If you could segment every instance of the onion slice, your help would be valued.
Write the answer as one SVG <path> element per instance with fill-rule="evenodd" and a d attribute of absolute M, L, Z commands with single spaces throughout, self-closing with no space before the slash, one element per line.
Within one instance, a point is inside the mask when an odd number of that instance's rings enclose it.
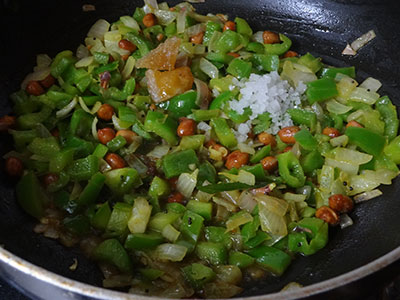
<path fill-rule="evenodd" d="M 370 200 L 379 196 L 383 194 L 382 193 L 379 189 L 374 189 L 374 190 L 367 192 L 362 193 L 357 195 L 353 198 L 355 203 L 358 203 L 363 202 L 369 200 Z"/>
<path fill-rule="evenodd" d="M 208 109 L 209 101 L 211 98 L 211 94 L 207 84 L 201 80 L 196 78 L 194 80 L 196 87 L 197 94 L 196 103 L 201 109 Z"/>
<path fill-rule="evenodd" d="M 56 117 L 58 118 L 62 118 L 69 114 L 74 108 L 77 104 L 78 102 L 76 98 L 74 98 L 70 103 L 60 110 L 56 112 Z"/>

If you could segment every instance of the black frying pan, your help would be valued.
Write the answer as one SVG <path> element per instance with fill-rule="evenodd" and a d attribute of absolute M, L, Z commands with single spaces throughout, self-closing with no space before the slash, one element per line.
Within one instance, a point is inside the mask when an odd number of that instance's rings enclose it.
<path fill-rule="evenodd" d="M 303 54 L 309 51 L 314 55 L 321 56 L 326 63 L 337 66 L 356 65 L 359 81 L 371 75 L 383 82 L 380 93 L 389 95 L 396 105 L 400 105 L 400 87 L 399 83 L 400 67 L 399 49 L 400 45 L 400 5 L 397 1 L 367 0 L 322 0 L 254 0 L 238 1 L 207 0 L 202 4 L 196 5 L 200 13 L 213 12 L 227 13 L 231 17 L 240 16 L 250 21 L 251 26 L 258 30 L 267 29 L 287 33 L 294 41 L 293 49 Z M 377 270 L 400 257 L 400 199 L 400 180 L 396 179 L 392 186 L 382 188 L 384 195 L 376 199 L 359 205 L 351 215 L 356 224 L 344 230 L 331 229 L 329 245 L 315 255 L 296 259 L 282 278 L 271 277 L 265 281 L 257 283 L 245 283 L 244 297 L 276 292 L 289 282 L 296 281 L 306 286 L 325 281 L 293 295 L 298 297 L 339 286 Z M 136 6 L 143 6 L 142 1 L 92 0 L 57 1 L 51 0 L 1 0 L 0 7 L 0 114 L 9 113 L 8 95 L 18 89 L 20 82 L 34 65 L 36 53 L 47 53 L 52 56 L 61 50 L 68 49 L 74 50 L 83 39 L 91 25 L 100 17 L 113 21 L 123 14 L 132 14 Z M 71 279 L 97 286 L 101 285 L 101 275 L 95 264 L 86 260 L 76 249 L 66 249 L 55 241 L 44 238 L 31 232 L 35 221 L 26 215 L 16 204 L 13 191 L 14 183 L 1 171 L 0 176 L 0 243 L 10 252 L 37 266 Z M 10 281 L 17 282 L 26 292 L 44 298 L 65 299 L 89 299 L 68 294 L 52 294 L 55 284 L 57 290 L 63 289 L 72 290 L 79 294 L 92 295 L 99 297 L 111 297 L 107 293 L 71 282 L 49 274 L 0 250 L 0 273 Z M 345 44 L 371 29 L 375 30 L 377 37 L 354 57 L 340 56 Z M 10 150 L 10 137 L 1 136 L 0 154 Z M 82 12 L 82 5 L 87 3 L 95 4 L 97 10 L 93 12 Z M 71 272 L 68 267 L 72 264 L 74 257 L 79 259 L 79 268 Z M 51 283 L 32 281 L 32 277 L 23 275 L 18 269 Z M 173 5 L 179 1 L 167 1 Z"/>

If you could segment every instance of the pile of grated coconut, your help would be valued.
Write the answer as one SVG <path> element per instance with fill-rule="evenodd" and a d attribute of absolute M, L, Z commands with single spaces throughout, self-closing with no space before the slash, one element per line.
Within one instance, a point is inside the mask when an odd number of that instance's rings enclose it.
<path fill-rule="evenodd" d="M 267 132 L 275 135 L 281 128 L 293 125 L 292 121 L 289 115 L 286 111 L 291 108 L 298 107 L 301 103 L 301 98 L 306 90 L 306 85 L 300 81 L 296 88 L 293 88 L 286 80 L 282 80 L 277 72 L 276 71 L 263 75 L 251 74 L 247 81 L 235 81 L 232 83 L 240 88 L 241 100 L 233 100 L 229 102 L 231 109 L 235 110 L 238 114 L 243 114 L 245 108 L 250 107 L 252 114 L 249 121 L 239 125 L 235 135 L 239 142 L 243 142 L 247 139 L 247 135 L 251 129 L 251 120 L 254 120 L 258 115 L 266 112 L 270 113 L 271 121 L 271 125 Z"/>

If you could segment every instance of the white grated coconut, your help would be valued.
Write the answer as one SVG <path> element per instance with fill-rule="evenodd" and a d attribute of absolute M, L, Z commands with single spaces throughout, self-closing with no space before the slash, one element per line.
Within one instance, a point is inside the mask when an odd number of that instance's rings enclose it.
<path fill-rule="evenodd" d="M 306 85 L 300 81 L 296 88 L 293 88 L 286 80 L 282 80 L 276 71 L 263 75 L 251 74 L 247 82 L 238 81 L 232 83 L 240 87 L 240 92 L 241 96 L 240 100 L 234 100 L 230 101 L 230 108 L 242 115 L 245 108 L 250 107 L 252 114 L 249 120 L 254 120 L 258 115 L 266 112 L 270 113 L 271 121 L 271 125 L 267 132 L 275 134 L 282 128 L 293 125 L 292 121 L 288 113 L 286 113 L 287 109 L 298 107 L 301 103 L 301 97 L 304 93 L 306 89 Z M 235 134 L 240 143 L 247 139 L 247 134 L 251 128 L 251 122 L 247 121 L 246 123 L 240 124 Z"/>

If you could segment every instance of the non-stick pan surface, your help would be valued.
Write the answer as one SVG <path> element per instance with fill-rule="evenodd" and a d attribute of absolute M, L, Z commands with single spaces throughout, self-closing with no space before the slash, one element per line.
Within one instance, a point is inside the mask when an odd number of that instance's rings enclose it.
<path fill-rule="evenodd" d="M 389 95 L 396 105 L 400 105 L 400 87 L 399 83 L 400 67 L 399 49 L 400 45 L 400 6 L 397 1 L 285 0 L 254 0 L 238 1 L 208 0 L 196 6 L 200 13 L 215 12 L 227 13 L 231 17 L 240 16 L 248 20 L 253 28 L 260 30 L 267 29 L 287 33 L 294 41 L 293 49 L 301 53 L 310 52 L 314 55 L 322 57 L 325 62 L 337 66 L 356 65 L 359 80 L 372 76 L 382 81 L 383 85 L 380 93 Z M 64 49 L 74 50 L 84 38 L 91 25 L 101 17 L 113 22 L 121 15 L 133 13 L 135 6 L 143 6 L 142 1 L 125 0 L 71 1 L 38 0 L 33 1 L 2 0 L 0 8 L 0 114 L 10 113 L 8 95 L 18 89 L 19 83 L 34 65 L 36 53 L 47 53 L 52 56 Z M 271 277 L 265 281 L 257 283 L 245 283 L 245 290 L 241 296 L 254 296 L 278 291 L 289 282 L 296 281 L 306 286 L 336 277 L 370 263 L 400 246 L 400 180 L 396 179 L 392 186 L 382 188 L 383 196 L 357 206 L 351 216 L 356 224 L 344 230 L 332 229 L 328 246 L 313 256 L 296 259 L 282 278 Z M 33 233 L 34 220 L 29 217 L 16 205 L 13 189 L 15 184 L 1 171 L 0 176 L 0 243 L 6 249 L 27 261 L 63 276 L 97 286 L 101 286 L 101 275 L 94 263 L 88 261 L 75 249 L 66 249 L 57 242 Z M 372 28 L 378 36 L 354 57 L 345 57 L 340 54 L 345 45 Z M 0 154 L 10 150 L 11 141 L 9 137 L 1 135 Z M 82 12 L 82 4 L 92 3 L 97 7 L 95 12 Z M 76 271 L 68 270 L 74 258 L 78 258 L 79 265 Z M 398 258 L 398 253 L 389 257 L 389 262 Z M 380 267 L 376 262 L 367 272 Z M 356 272 L 353 277 L 361 277 L 364 273 Z M 172 5 L 178 1 L 167 1 Z M 342 283 L 335 281 L 335 286 Z"/>

